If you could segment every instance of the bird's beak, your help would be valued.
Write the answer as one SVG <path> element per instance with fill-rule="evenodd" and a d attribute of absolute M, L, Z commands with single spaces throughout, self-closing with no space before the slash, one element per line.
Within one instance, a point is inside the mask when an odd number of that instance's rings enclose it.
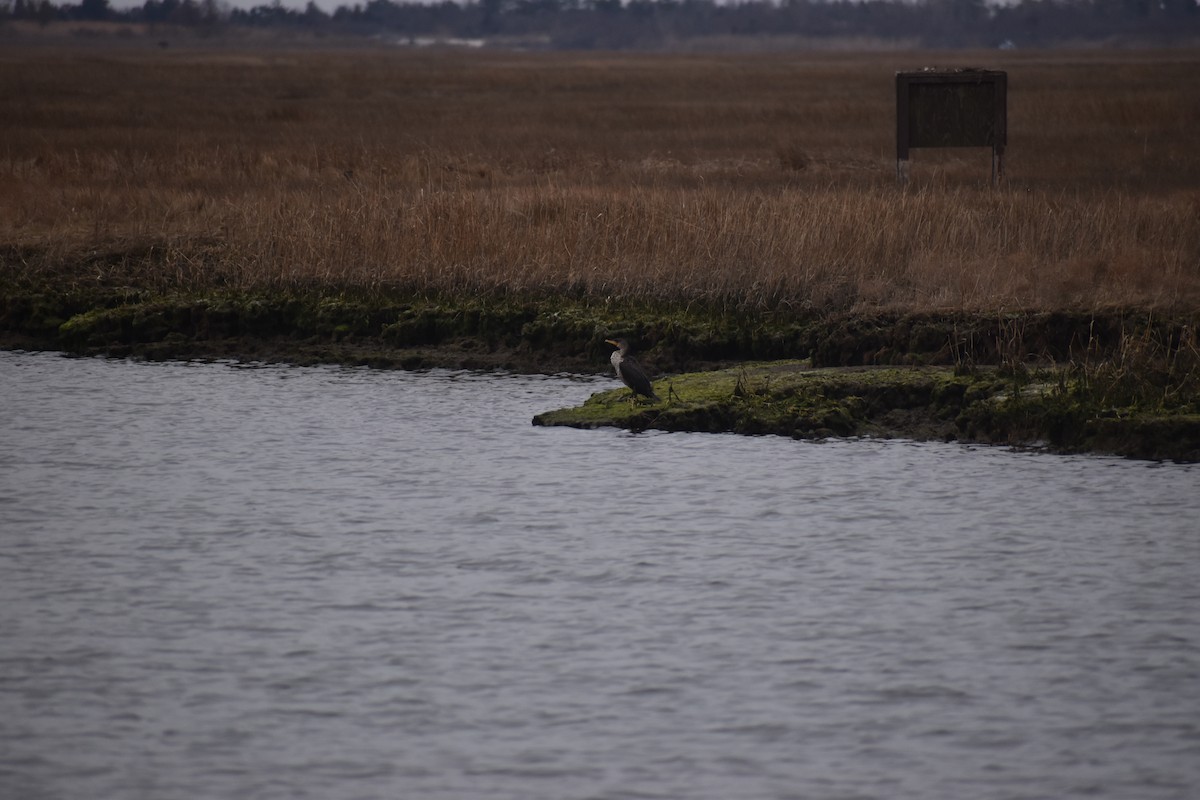
<path fill-rule="evenodd" d="M 620 347 L 617 341 L 610 339 L 606 339 L 605 342 L 616 347 Z"/>

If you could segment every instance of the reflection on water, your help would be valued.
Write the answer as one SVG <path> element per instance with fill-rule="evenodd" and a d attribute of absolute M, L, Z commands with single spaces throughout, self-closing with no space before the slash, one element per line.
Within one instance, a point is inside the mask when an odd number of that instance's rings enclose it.
<path fill-rule="evenodd" d="M 950 445 L 541 429 L 529 425 L 535 412 L 576 403 L 613 380 L 196 364 L 146 364 L 0 352 L 0 796 L 18 798 L 661 798 L 1191 798 L 1200 790 L 1199 469 L 1092 457 L 1065 458 Z"/>

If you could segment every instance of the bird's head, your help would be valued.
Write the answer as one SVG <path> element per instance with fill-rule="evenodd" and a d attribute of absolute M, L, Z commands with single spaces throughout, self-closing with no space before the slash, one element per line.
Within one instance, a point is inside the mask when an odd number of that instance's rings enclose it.
<path fill-rule="evenodd" d="M 610 344 L 619 349 L 623 353 L 629 350 L 629 342 L 621 337 L 617 339 L 605 339 L 606 343 Z"/>

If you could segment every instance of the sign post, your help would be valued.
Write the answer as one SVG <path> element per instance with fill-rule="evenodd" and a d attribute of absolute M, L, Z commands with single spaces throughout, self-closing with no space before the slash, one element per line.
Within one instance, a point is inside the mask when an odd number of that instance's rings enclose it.
<path fill-rule="evenodd" d="M 897 177 L 900 184 L 908 181 L 910 149 L 938 147 L 992 147 L 992 184 L 996 186 L 1004 174 L 1004 155 L 1007 139 L 1007 72 L 976 69 L 941 70 L 928 69 L 919 71 L 896 73 L 897 105 Z"/>

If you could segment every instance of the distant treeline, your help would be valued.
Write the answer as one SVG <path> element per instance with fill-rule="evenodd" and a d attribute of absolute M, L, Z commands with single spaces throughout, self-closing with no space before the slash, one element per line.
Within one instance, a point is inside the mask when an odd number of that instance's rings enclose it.
<path fill-rule="evenodd" d="M 94 21 L 188 27 L 210 32 L 233 27 L 307 31 L 314 34 L 508 40 L 563 49 L 656 49 L 676 43 L 723 37 L 786 37 L 900 41 L 927 47 L 1043 46 L 1079 42 L 1183 43 L 1200 39 L 1200 3 L 1196 0 L 1020 0 L 1014 4 L 990 5 L 981 0 L 861 0 L 747 0 L 725 4 L 711 0 L 468 0 L 461 2 L 420 3 L 379 0 L 340 6 L 329 14 L 310 1 L 304 10 L 289 9 L 276 2 L 247 9 L 232 9 L 219 0 L 148 0 L 140 7 L 115 11 L 106 0 L 83 0 L 77 5 L 55 4 L 47 0 L 0 0 L 0 25 L 12 19 L 48 24 L 66 21 Z"/>

